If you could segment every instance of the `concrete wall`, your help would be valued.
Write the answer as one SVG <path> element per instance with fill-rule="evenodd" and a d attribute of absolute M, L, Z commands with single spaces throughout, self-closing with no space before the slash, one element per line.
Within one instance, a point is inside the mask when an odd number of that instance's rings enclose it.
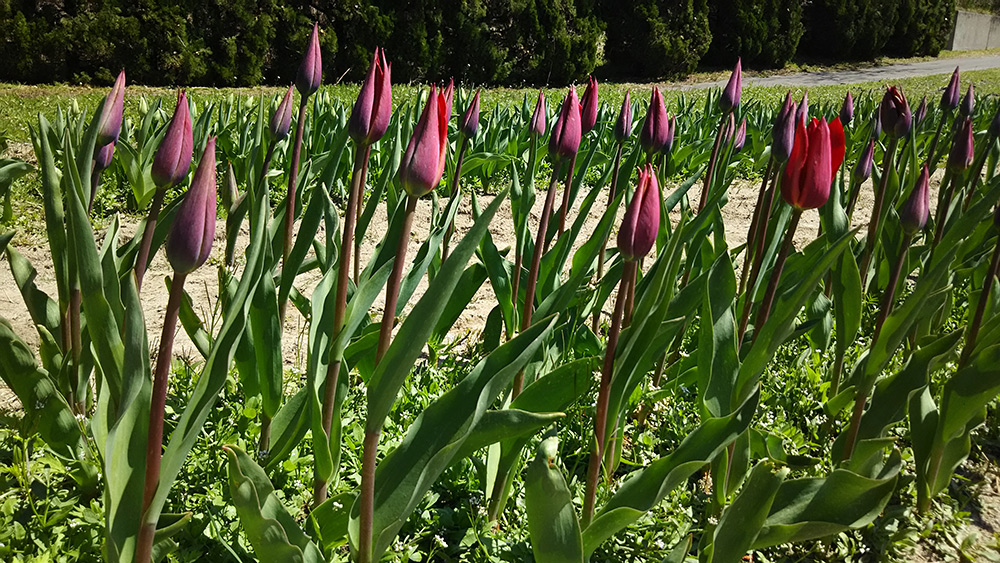
<path fill-rule="evenodd" d="M 954 50 L 973 50 L 990 49 L 1000 47 L 1000 17 L 984 14 L 959 10 L 955 20 L 955 26 L 947 49 Z"/>

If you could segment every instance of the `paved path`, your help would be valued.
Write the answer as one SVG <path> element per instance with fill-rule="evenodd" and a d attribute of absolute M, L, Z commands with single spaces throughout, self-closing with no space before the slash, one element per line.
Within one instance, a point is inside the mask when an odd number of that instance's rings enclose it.
<path fill-rule="evenodd" d="M 856 70 L 813 72 L 805 72 L 765 77 L 745 77 L 744 85 L 765 86 L 812 86 L 835 85 L 894 80 L 902 78 L 943 74 L 950 74 L 957 65 L 964 71 L 1000 68 L 1000 55 L 963 57 L 887 65 Z M 686 88 L 700 88 L 723 87 L 729 78 L 718 81 L 700 83 L 691 85 Z"/>

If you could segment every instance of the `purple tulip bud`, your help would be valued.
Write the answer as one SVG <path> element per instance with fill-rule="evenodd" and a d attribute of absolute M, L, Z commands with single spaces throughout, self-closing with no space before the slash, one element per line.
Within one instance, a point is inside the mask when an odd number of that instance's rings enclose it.
<path fill-rule="evenodd" d="M 891 86 L 887 90 L 882 100 L 879 111 L 881 120 L 881 124 L 884 128 L 887 135 L 891 137 L 898 138 L 906 136 L 910 131 L 912 123 L 912 115 L 904 94 L 896 86 Z"/>
<path fill-rule="evenodd" d="M 899 212 L 900 223 L 905 233 L 911 237 L 925 228 L 929 217 L 929 173 L 928 166 L 924 164 L 920 175 L 913 189 L 901 208 Z"/>
<path fill-rule="evenodd" d="M 873 165 L 874 155 L 875 139 L 872 138 L 857 162 L 853 171 L 853 175 L 859 182 L 863 182 L 871 176 Z"/>
<path fill-rule="evenodd" d="M 617 237 L 617 247 L 626 260 L 636 260 L 645 256 L 654 245 L 660 226 L 660 191 L 654 170 L 652 165 L 647 165 L 639 170 L 639 181 L 622 221 Z"/>
<path fill-rule="evenodd" d="M 619 144 L 623 143 L 630 135 L 632 127 L 632 112 L 630 96 L 630 91 L 627 89 L 620 112 L 615 125 L 614 132 L 615 139 Z"/>
<path fill-rule="evenodd" d="M 740 102 L 742 87 L 742 81 L 741 58 L 738 59 L 729 79 L 729 80 L 720 97 L 719 102 L 720 108 L 725 112 L 732 112 L 739 106 Z"/>
<path fill-rule="evenodd" d="M 971 118 L 965 117 L 961 122 L 955 134 L 948 160 L 948 168 L 954 173 L 958 174 L 963 172 L 971 166 L 974 154 L 973 137 L 973 127 Z"/>
<path fill-rule="evenodd" d="M 950 80 L 942 95 L 941 102 L 941 107 L 947 111 L 951 111 L 958 107 L 960 98 L 960 72 L 959 67 L 956 67 Z"/>
<path fill-rule="evenodd" d="M 676 124 L 676 120 L 674 115 L 670 115 L 668 122 L 667 134 L 664 142 L 663 151 L 665 154 L 669 154 L 671 152 L 673 143 L 675 138 Z"/>
<path fill-rule="evenodd" d="M 348 124 L 348 130 L 351 137 L 358 145 L 368 146 L 382 138 L 388 128 L 391 115 L 391 64 L 386 62 L 384 50 L 376 48 L 370 68 L 354 106 Z"/>
<path fill-rule="evenodd" d="M 269 125 L 271 135 L 275 142 L 287 137 L 290 131 L 292 107 L 292 86 L 290 85 L 285 95 L 275 111 Z"/>
<path fill-rule="evenodd" d="M 469 139 L 474 138 L 479 128 L 480 108 L 480 91 L 477 90 L 471 103 L 462 118 L 460 128 L 463 134 Z"/>
<path fill-rule="evenodd" d="M 999 105 L 996 113 L 988 128 L 990 135 L 994 138 L 1000 137 L 1000 107 Z"/>
<path fill-rule="evenodd" d="M 722 130 L 722 141 L 723 145 L 729 144 L 732 140 L 735 132 L 735 120 L 733 115 L 729 114 L 727 118 L 726 122 Z"/>
<path fill-rule="evenodd" d="M 401 183 L 408 194 L 414 197 L 420 197 L 430 192 L 439 184 L 444 170 L 448 143 L 447 134 L 450 100 L 446 100 L 446 92 L 438 92 L 433 84 L 427 103 L 415 128 L 400 165 L 399 172 Z"/>
<path fill-rule="evenodd" d="M 582 133 L 582 127 L 580 113 L 580 106 L 574 86 L 570 86 L 569 93 L 563 102 L 561 111 L 550 136 L 549 149 L 550 156 L 555 160 L 562 158 L 570 158 L 576 155 L 580 144 Z"/>
<path fill-rule="evenodd" d="M 317 91 L 321 83 L 322 77 L 322 61 L 318 33 L 318 23 L 314 23 L 314 26 L 308 47 L 299 68 L 296 80 L 296 86 L 301 96 L 308 97 Z"/>
<path fill-rule="evenodd" d="M 796 116 L 796 121 L 805 127 L 807 125 L 808 119 L 809 108 L 808 91 L 805 91 L 801 100 L 797 105 Z"/>
<path fill-rule="evenodd" d="M 112 161 L 115 149 L 115 143 L 109 143 L 97 149 L 94 155 L 94 170 L 98 172 L 106 170 L 110 165 Z"/>
<path fill-rule="evenodd" d="M 529 129 L 532 135 L 543 136 L 546 130 L 546 105 L 543 91 L 539 91 L 538 98 L 535 109 L 530 121 Z"/>
<path fill-rule="evenodd" d="M 974 111 L 975 106 L 974 93 L 974 89 L 972 84 L 970 84 L 966 94 L 962 100 L 959 110 L 961 116 L 971 117 Z"/>
<path fill-rule="evenodd" d="M 744 147 L 746 139 L 746 120 L 744 117 L 736 130 L 733 139 L 733 149 L 732 147 L 733 154 L 739 153 Z"/>
<path fill-rule="evenodd" d="M 854 110 L 854 103 L 852 95 L 850 91 L 848 91 L 843 102 L 840 112 L 840 118 L 843 125 L 847 125 L 853 120 Z"/>
<path fill-rule="evenodd" d="M 880 136 L 882 131 L 882 124 L 880 114 L 880 112 L 876 112 L 873 119 L 873 123 L 872 138 L 877 140 Z"/>
<path fill-rule="evenodd" d="M 584 135 L 593 129 L 596 124 L 598 112 L 598 84 L 594 76 L 588 77 L 588 83 L 580 103 L 581 121 L 581 130 Z"/>
<path fill-rule="evenodd" d="M 783 162 L 787 161 L 791 153 L 794 142 L 797 121 L 796 117 L 797 105 L 792 99 L 789 91 L 786 96 L 783 106 L 776 116 L 772 131 L 772 156 L 776 158 L 779 162 Z"/>
<path fill-rule="evenodd" d="M 669 134 L 669 122 L 663 100 L 658 88 L 653 87 L 648 110 L 640 134 L 640 144 L 647 154 L 657 154 L 665 148 Z"/>
<path fill-rule="evenodd" d="M 927 113 L 927 97 L 925 96 L 921 99 L 921 103 L 918 108 L 914 114 L 914 126 L 919 126 L 925 118 Z"/>
<path fill-rule="evenodd" d="M 179 207 L 166 242 L 166 257 L 176 273 L 186 274 L 201 266 L 209 257 L 215 233 L 217 199 L 216 184 L 216 159 L 215 155 L 216 137 L 210 137 L 189 189 Z"/>
<path fill-rule="evenodd" d="M 99 115 L 95 116 L 97 124 L 97 137 L 96 146 L 101 147 L 116 142 L 120 134 L 123 120 L 123 105 L 125 85 L 125 73 L 123 69 L 118 76 L 112 88 L 107 94 Z"/>
<path fill-rule="evenodd" d="M 181 91 L 178 98 L 176 109 L 158 149 L 154 157 L 151 174 L 155 184 L 158 188 L 166 188 L 181 183 L 187 174 L 191 163 L 193 152 L 192 126 L 189 107 L 185 93 Z"/>

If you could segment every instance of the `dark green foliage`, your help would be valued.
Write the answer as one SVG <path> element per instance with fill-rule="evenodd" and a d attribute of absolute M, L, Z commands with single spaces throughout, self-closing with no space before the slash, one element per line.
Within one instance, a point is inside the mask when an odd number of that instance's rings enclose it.
<path fill-rule="evenodd" d="M 619 0 L 600 0 L 600 12 L 607 26 L 605 49 L 606 64 L 603 68 L 610 75 L 618 77 L 658 77 L 684 75 L 694 70 L 701 58 L 707 52 L 711 39 L 708 18 L 709 11 L 708 0 L 638 0 L 634 2 L 623 2 Z"/>
<path fill-rule="evenodd" d="M 804 30 L 802 19 L 802 0 L 714 0 L 710 8 L 709 22 L 712 36 L 711 45 L 705 59 L 709 63 L 731 67 L 737 56 L 742 56 L 744 65 L 756 67 L 783 67 L 795 54 Z"/>
<path fill-rule="evenodd" d="M 804 17 L 806 28 L 802 51 L 817 57 L 833 59 L 870 59 L 880 54 L 894 32 L 899 12 L 899 0 L 815 0 L 806 7 Z"/>
<path fill-rule="evenodd" d="M 955 0 L 900 0 L 899 5 L 899 18 L 896 24 L 895 33 L 886 48 L 889 52 L 902 56 L 919 56 L 928 55 L 935 56 L 944 48 L 954 25 L 954 17 L 956 10 Z"/>

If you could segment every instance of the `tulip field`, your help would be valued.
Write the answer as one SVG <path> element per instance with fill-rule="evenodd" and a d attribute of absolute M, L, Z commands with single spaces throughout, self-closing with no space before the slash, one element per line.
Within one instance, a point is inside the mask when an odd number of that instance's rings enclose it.
<path fill-rule="evenodd" d="M 0 561 L 169 561 L 595 561 L 910 561 L 952 556 L 990 561 L 1000 535 L 973 540 L 957 535 L 969 505 L 979 503 L 968 468 L 996 461 L 1000 431 L 996 399 L 1000 391 L 1000 98 L 964 81 L 959 69 L 930 96 L 916 101 L 895 85 L 810 104 L 808 93 L 775 101 L 746 97 L 739 60 L 724 88 L 668 99 L 654 86 L 635 86 L 609 104 L 595 78 L 577 88 L 544 88 L 513 103 L 490 102 L 491 91 L 448 82 L 394 93 L 389 55 L 377 49 L 366 79 L 350 102 L 321 87 L 322 62 L 315 28 L 293 84 L 279 94 L 201 100 L 184 90 L 169 98 L 133 96 L 124 70 L 99 104 L 74 103 L 33 117 L 30 132 L 34 160 L 0 159 L 0 195 L 11 210 L 12 184 L 36 176 L 45 252 L 27 255 L 6 211 L 0 244 L 18 299 L 0 318 L 0 376 L 18 404 L 0 426 Z M 118 199 L 136 210 L 127 217 L 99 212 Z M 744 198 L 745 221 L 733 219 L 736 197 Z M 159 290 L 166 303 L 148 306 Z"/>

